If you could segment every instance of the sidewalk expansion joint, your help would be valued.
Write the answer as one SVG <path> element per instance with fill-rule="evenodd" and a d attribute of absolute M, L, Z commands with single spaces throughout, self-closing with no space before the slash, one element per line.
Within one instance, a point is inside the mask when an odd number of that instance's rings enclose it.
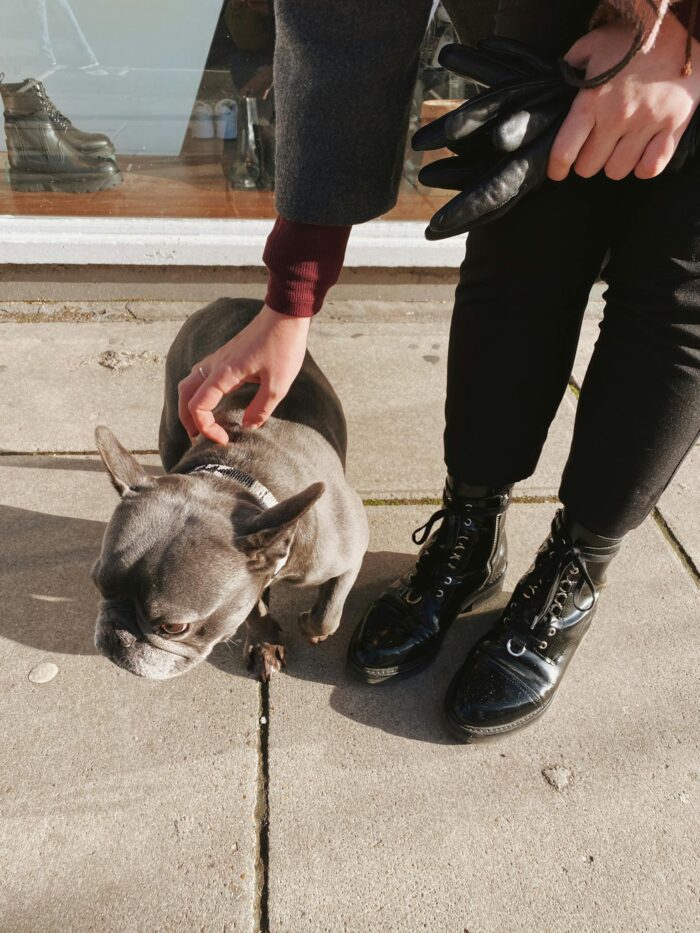
<path fill-rule="evenodd" d="M 54 457 L 58 458 L 72 456 L 99 456 L 99 451 L 83 449 L 84 450 L 60 450 L 62 451 L 50 450 L 41 451 L 33 450 L 29 451 L 13 450 L 0 450 L 0 457 Z M 159 451 L 154 449 L 132 449 L 131 453 L 138 456 L 142 456 L 159 455 Z"/>
<path fill-rule="evenodd" d="M 676 554 L 686 570 L 694 581 L 696 586 L 700 587 L 700 570 L 693 559 L 687 552 L 675 534 L 658 509 L 654 508 L 652 515 L 656 523 Z"/>
<path fill-rule="evenodd" d="M 257 847 L 255 865 L 255 933 L 269 933 L 269 738 L 270 716 L 269 683 L 259 683 L 258 744 L 258 761 L 255 815 Z"/>
<path fill-rule="evenodd" d="M 443 502 L 442 498 L 430 497 L 418 497 L 416 498 L 363 498 L 363 506 L 368 507 L 399 506 L 442 506 Z M 558 496 L 553 494 L 547 495 L 532 495 L 524 494 L 512 496 L 511 503 L 520 504 L 559 504 Z"/>

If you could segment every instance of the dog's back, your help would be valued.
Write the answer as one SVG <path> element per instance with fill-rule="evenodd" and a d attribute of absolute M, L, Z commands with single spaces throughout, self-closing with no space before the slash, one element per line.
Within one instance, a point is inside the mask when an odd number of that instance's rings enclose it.
<path fill-rule="evenodd" d="M 166 469 L 171 469 L 191 444 L 178 416 L 178 383 L 189 374 L 194 366 L 238 334 L 260 311 L 262 304 L 260 300 L 221 298 L 196 312 L 185 322 L 174 340 L 167 357 L 164 407 L 159 440 L 161 456 Z M 286 396 L 274 411 L 274 419 L 307 426 L 319 433 L 336 452 L 344 468 L 347 448 L 347 429 L 341 403 L 328 380 L 307 350 L 302 368 Z M 244 410 L 258 389 L 257 384 L 249 384 L 223 398 L 215 410 L 216 420 L 224 423 L 233 415 Z"/>

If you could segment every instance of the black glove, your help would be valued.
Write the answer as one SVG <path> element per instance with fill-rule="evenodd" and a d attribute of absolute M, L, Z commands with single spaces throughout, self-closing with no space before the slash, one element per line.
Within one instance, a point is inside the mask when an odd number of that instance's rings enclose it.
<path fill-rule="evenodd" d="M 498 36 L 479 41 L 476 49 L 454 44 L 442 48 L 439 61 L 447 69 L 487 88 L 458 108 L 417 131 L 413 138 L 413 147 L 420 151 L 448 148 L 456 155 L 424 166 L 418 179 L 428 187 L 455 189 L 461 192 L 431 217 L 426 233 L 426 239 L 436 240 L 466 232 L 501 216 L 545 181 L 551 147 L 579 89 L 567 82 L 558 63 L 544 59 L 524 44 Z M 698 123 L 696 118 L 686 131 L 666 171 L 678 171 L 697 149 Z"/>

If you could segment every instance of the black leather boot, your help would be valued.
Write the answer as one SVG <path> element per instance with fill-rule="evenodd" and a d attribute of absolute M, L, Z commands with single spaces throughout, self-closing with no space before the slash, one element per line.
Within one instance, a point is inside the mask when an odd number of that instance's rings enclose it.
<path fill-rule="evenodd" d="M 367 683 L 378 683 L 394 677 L 411 675 L 424 668 L 435 659 L 451 624 L 458 615 L 485 601 L 501 589 L 507 563 L 507 549 L 504 524 L 511 488 L 493 489 L 474 487 L 456 490 L 448 476 L 442 507 L 413 536 L 414 543 L 423 545 L 413 569 L 395 583 L 371 604 L 353 636 L 349 648 L 348 663 L 351 673 Z M 438 521 L 440 526 L 431 534 L 433 527 Z"/>
<path fill-rule="evenodd" d="M 82 193 L 102 190 L 118 186 L 122 180 L 110 141 L 102 134 L 84 134 L 77 130 L 53 106 L 47 98 L 40 82 L 30 79 L 20 85 L 0 85 L 5 107 L 5 126 L 11 188 L 21 191 L 58 191 Z"/>
<path fill-rule="evenodd" d="M 445 701 L 445 715 L 450 731 L 461 741 L 472 742 L 502 735 L 532 722 L 548 708 L 575 652 L 592 621 L 607 567 L 619 549 L 622 539 L 607 539 L 594 535 L 566 517 L 561 509 L 554 518 L 550 536 L 541 547 L 531 568 L 519 582 L 504 613 L 492 628 L 472 649 L 449 687 Z"/>
<path fill-rule="evenodd" d="M 109 137 L 101 133 L 86 133 L 76 128 L 67 116 L 60 112 L 50 99 L 41 81 L 29 77 L 22 82 L 0 84 L 0 89 L 5 110 L 5 121 L 15 122 L 29 119 L 37 121 L 50 122 L 55 130 L 75 149 L 83 154 L 109 158 L 114 156 L 114 147 Z"/>

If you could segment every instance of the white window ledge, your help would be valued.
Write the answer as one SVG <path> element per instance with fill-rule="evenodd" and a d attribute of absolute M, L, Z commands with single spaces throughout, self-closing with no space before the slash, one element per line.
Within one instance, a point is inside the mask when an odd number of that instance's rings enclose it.
<path fill-rule="evenodd" d="M 270 220 L 136 218 L 25 216 L 0 215 L 0 263 L 17 264 L 51 264 L 249 266 L 261 265 L 263 248 L 272 224 Z M 464 237 L 458 237 L 436 242 L 426 242 L 423 233 L 426 223 L 415 221 L 396 222 L 379 220 L 360 225 L 352 232 L 345 265 L 357 267 L 451 267 L 459 265 L 464 255 Z"/>

